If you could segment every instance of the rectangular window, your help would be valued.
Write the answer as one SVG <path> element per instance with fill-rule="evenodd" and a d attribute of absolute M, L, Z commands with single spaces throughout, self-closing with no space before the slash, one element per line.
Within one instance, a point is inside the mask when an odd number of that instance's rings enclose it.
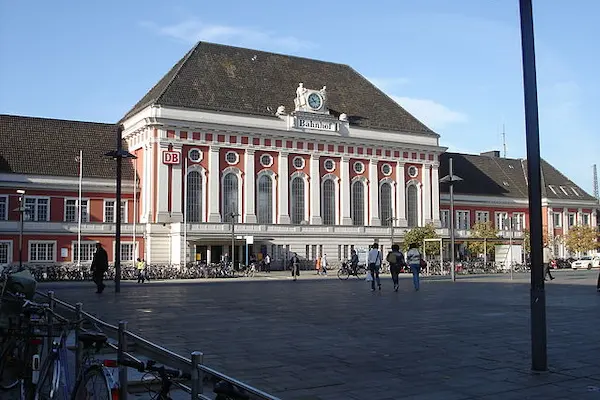
<path fill-rule="evenodd" d="M 349 247 L 348 245 L 344 245 L 343 252 L 343 258 L 344 260 L 348 259 L 349 255 Z"/>
<path fill-rule="evenodd" d="M 562 227 L 562 213 L 558 212 L 554 212 L 553 215 L 553 226 L 557 228 Z"/>
<path fill-rule="evenodd" d="M 456 221 L 455 223 L 456 229 L 460 229 L 465 230 L 470 229 L 470 212 L 468 211 L 456 211 Z"/>
<path fill-rule="evenodd" d="M 323 245 L 319 245 L 319 249 L 318 256 L 322 257 L 323 253 L 324 255 L 323 250 Z"/>
<path fill-rule="evenodd" d="M 311 260 L 316 260 L 316 255 L 317 247 L 316 245 L 312 245 L 311 248 Z"/>
<path fill-rule="evenodd" d="M 586 213 L 582 214 L 582 225 L 587 226 L 591 225 L 590 224 L 590 214 Z"/>
<path fill-rule="evenodd" d="M 277 249 L 276 260 L 283 260 L 283 245 L 277 245 Z"/>
<path fill-rule="evenodd" d="M 525 214 L 523 213 L 513 213 L 513 230 L 518 231 L 522 231 L 526 228 L 525 225 Z"/>
<path fill-rule="evenodd" d="M 571 227 L 576 225 L 576 214 L 574 213 L 569 213 L 568 216 L 568 226 Z"/>
<path fill-rule="evenodd" d="M 78 259 L 78 253 L 79 251 L 78 244 L 76 241 L 72 243 L 72 262 L 91 262 L 95 253 L 96 249 L 96 242 L 81 242 L 81 251 Z"/>
<path fill-rule="evenodd" d="M 25 206 L 24 221 L 49 221 L 49 198 L 25 197 Z"/>
<path fill-rule="evenodd" d="M 305 259 L 308 260 L 310 259 L 310 247 L 311 246 L 307 245 L 305 247 Z"/>
<path fill-rule="evenodd" d="M 476 222 L 480 222 L 485 223 L 489 222 L 489 212 L 487 211 L 476 211 Z"/>
<path fill-rule="evenodd" d="M 11 263 L 12 246 L 12 242 L 10 241 L 0 241 L 0 265 L 6 265 Z"/>
<path fill-rule="evenodd" d="M 0 196 L 0 221 L 5 220 L 3 221 L 8 220 L 8 196 Z"/>
<path fill-rule="evenodd" d="M 128 242 L 130 243 L 121 243 L 121 249 L 120 256 L 122 261 L 126 261 L 135 260 L 136 256 L 135 247 L 133 242 Z"/>
<path fill-rule="evenodd" d="M 444 228 L 449 228 L 450 223 L 449 220 L 449 210 L 442 210 L 440 211 L 440 215 L 441 227 Z"/>
<path fill-rule="evenodd" d="M 495 215 L 495 223 L 496 229 L 501 230 L 506 230 L 509 228 L 508 219 L 508 213 L 506 212 L 496 212 Z"/>
<path fill-rule="evenodd" d="M 65 222 L 78 222 L 78 199 L 65 199 Z M 81 222 L 88 222 L 89 218 L 88 217 L 88 199 L 81 199 Z"/>
<path fill-rule="evenodd" d="M 104 223 L 115 223 L 116 214 L 115 213 L 115 206 L 116 200 L 105 200 L 104 205 Z M 127 223 L 127 200 L 121 202 L 121 223 Z"/>
<path fill-rule="evenodd" d="M 54 262 L 56 259 L 56 242 L 44 241 L 40 241 L 36 242 L 32 241 L 29 244 L 29 262 Z"/>
<path fill-rule="evenodd" d="M 338 245 L 338 258 L 336 259 L 341 260 L 342 258 L 342 245 Z"/>

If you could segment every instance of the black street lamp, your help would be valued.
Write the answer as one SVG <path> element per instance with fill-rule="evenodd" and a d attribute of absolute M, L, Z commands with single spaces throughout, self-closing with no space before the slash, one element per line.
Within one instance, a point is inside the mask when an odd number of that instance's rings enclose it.
<path fill-rule="evenodd" d="M 25 190 L 17 190 L 17 194 L 19 194 L 19 207 L 13 211 L 18 211 L 20 215 L 20 225 L 19 246 L 19 270 L 21 270 L 23 263 L 23 243 L 24 221 L 24 215 L 26 211 L 25 202 Z"/>
<path fill-rule="evenodd" d="M 115 293 L 120 293 L 121 269 L 121 256 L 120 252 L 121 236 L 121 193 L 122 171 L 122 159 L 136 159 L 137 157 L 122 148 L 122 133 L 124 129 L 122 125 L 119 125 L 116 134 L 116 150 L 105 153 L 105 156 L 113 158 L 117 162 L 116 171 L 116 189 L 115 212 L 116 216 L 115 221 L 115 289 Z"/>
<path fill-rule="evenodd" d="M 454 182 L 458 182 L 463 180 L 463 179 L 453 174 L 453 159 L 449 157 L 449 174 L 440 179 L 440 183 L 449 183 L 450 205 L 450 218 L 449 225 L 451 245 L 451 266 L 450 264 L 451 269 L 450 273 L 452 282 L 456 280 L 455 271 L 455 238 L 454 205 Z"/>
<path fill-rule="evenodd" d="M 227 214 L 231 219 L 231 255 L 230 260 L 231 258 L 231 264 L 232 268 L 234 268 L 235 256 L 235 226 L 236 218 L 241 215 L 235 212 L 231 212 Z"/>

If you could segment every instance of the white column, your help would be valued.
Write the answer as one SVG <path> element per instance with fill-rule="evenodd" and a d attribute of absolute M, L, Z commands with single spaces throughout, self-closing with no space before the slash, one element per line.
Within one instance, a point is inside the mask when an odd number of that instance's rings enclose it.
<path fill-rule="evenodd" d="M 423 223 L 424 225 L 432 222 L 431 217 L 431 208 L 432 204 L 431 197 L 431 179 L 430 170 L 431 166 L 425 163 L 422 168 L 422 179 L 423 191 L 422 195 L 423 211 Z"/>
<path fill-rule="evenodd" d="M 352 220 L 350 214 L 350 189 L 351 181 L 350 183 L 349 164 L 349 157 L 342 157 L 341 161 L 340 180 L 340 194 L 341 216 L 341 225 L 352 225 Z"/>
<path fill-rule="evenodd" d="M 568 213 L 568 208 L 565 207 L 563 210 L 563 234 L 565 235 L 568 233 L 569 229 L 568 223 L 569 221 L 568 217 L 569 211 Z"/>
<path fill-rule="evenodd" d="M 316 225 L 322 225 L 322 219 L 320 213 L 320 180 L 320 169 L 319 156 L 315 154 L 311 155 L 310 168 L 310 223 Z"/>
<path fill-rule="evenodd" d="M 397 189 L 396 198 L 396 214 L 397 219 L 396 224 L 400 227 L 407 227 L 406 210 L 406 193 L 405 170 L 405 166 L 404 162 L 399 162 L 398 160 L 396 167 L 396 191 Z"/>
<path fill-rule="evenodd" d="M 171 216 L 169 215 L 168 204 L 169 193 L 168 189 L 169 171 L 169 166 L 162 163 L 162 156 L 163 152 L 168 150 L 168 143 L 160 143 L 155 161 L 157 164 L 157 171 L 158 175 L 157 180 L 157 184 L 154 190 L 157 191 L 157 204 L 155 205 L 157 213 L 157 223 L 167 223 L 171 222 Z"/>
<path fill-rule="evenodd" d="M 441 227 L 439 202 L 440 198 L 439 193 L 439 163 L 436 162 L 432 167 L 432 176 L 431 180 L 432 188 L 432 219 L 433 223 L 436 228 L 440 228 Z"/>
<path fill-rule="evenodd" d="M 209 185 L 208 199 L 209 207 L 208 222 L 221 222 L 220 207 L 220 176 L 219 153 L 219 147 L 210 147 L 209 154 L 209 177 L 208 181 Z"/>
<path fill-rule="evenodd" d="M 152 177 L 151 173 L 152 169 L 152 149 L 151 145 L 144 145 L 143 160 L 143 184 L 141 193 L 142 211 L 142 215 L 140 221 L 145 223 L 150 222 L 151 216 L 151 204 L 152 182 Z"/>
<path fill-rule="evenodd" d="M 598 227 L 597 226 L 597 215 L 600 210 L 596 210 L 592 209 L 591 215 L 590 218 L 591 226 L 594 228 Z"/>
<path fill-rule="evenodd" d="M 289 214 L 289 182 L 288 159 L 288 153 L 280 152 L 278 162 L 278 185 L 277 189 L 278 209 L 279 216 L 278 221 L 279 224 L 290 224 L 291 222 Z"/>
<path fill-rule="evenodd" d="M 582 208 L 578 208 L 578 209 L 576 217 L 576 223 L 577 225 L 581 225 L 583 220 L 583 213 Z"/>
<path fill-rule="evenodd" d="M 184 163 L 183 159 L 184 155 L 182 154 L 182 147 L 180 146 L 178 147 L 174 147 L 173 150 L 180 152 L 181 156 L 180 163 L 172 166 L 171 177 L 172 181 L 171 192 L 169 195 L 171 196 L 171 222 L 183 222 L 182 203 L 182 192 L 183 188 L 182 175 L 182 171 Z"/>
<path fill-rule="evenodd" d="M 256 182 L 254 149 L 246 149 L 245 154 L 244 188 L 245 196 L 245 212 L 244 223 L 256 223 L 257 221 L 255 206 L 255 182 Z"/>
<path fill-rule="evenodd" d="M 377 160 L 371 159 L 369 167 L 369 187 L 370 199 L 369 203 L 370 209 L 370 226 L 380 226 L 381 222 L 379 214 L 379 188 L 378 169 L 378 165 Z"/>

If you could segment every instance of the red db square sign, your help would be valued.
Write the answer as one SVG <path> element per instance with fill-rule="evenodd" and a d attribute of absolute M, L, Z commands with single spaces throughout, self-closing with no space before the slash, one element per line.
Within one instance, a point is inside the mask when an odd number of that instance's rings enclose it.
<path fill-rule="evenodd" d="M 180 162 L 180 152 L 172 151 L 163 151 L 163 164 L 179 164 Z"/>

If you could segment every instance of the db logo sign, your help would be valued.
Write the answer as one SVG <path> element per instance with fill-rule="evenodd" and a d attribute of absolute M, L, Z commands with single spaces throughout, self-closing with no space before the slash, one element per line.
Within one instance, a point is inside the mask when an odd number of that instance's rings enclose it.
<path fill-rule="evenodd" d="M 175 151 L 163 151 L 163 164 L 179 164 L 180 162 L 180 153 Z"/>

